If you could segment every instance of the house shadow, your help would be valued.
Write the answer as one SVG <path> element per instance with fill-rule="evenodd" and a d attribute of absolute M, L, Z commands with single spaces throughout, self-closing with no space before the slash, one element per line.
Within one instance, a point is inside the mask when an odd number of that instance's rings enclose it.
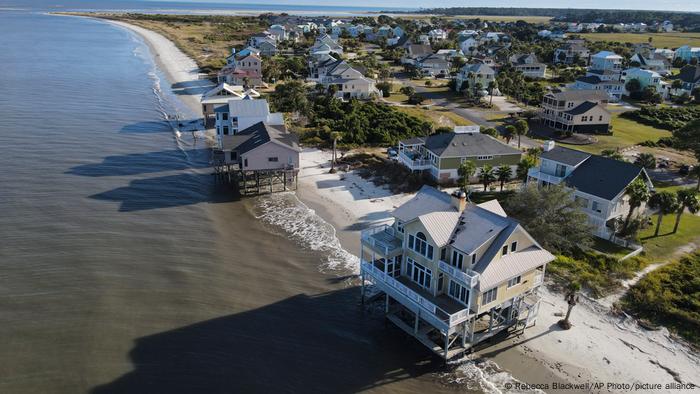
<path fill-rule="evenodd" d="M 361 217 L 354 223 L 350 225 L 345 227 L 345 230 L 350 231 L 360 231 L 364 230 L 368 228 L 374 227 L 381 223 L 385 223 L 389 221 L 392 217 L 390 213 L 391 212 L 383 211 L 369 213 Z"/>
<path fill-rule="evenodd" d="M 217 318 L 136 339 L 129 356 L 134 369 L 113 381 L 93 388 L 91 394 L 132 393 L 251 393 L 255 392 L 352 393 L 423 375 L 442 367 L 442 363 L 412 340 L 408 340 L 396 330 L 386 329 L 379 318 L 366 314 L 358 304 L 359 291 L 356 287 L 312 296 L 300 294 L 257 309 Z"/>
<path fill-rule="evenodd" d="M 93 177 L 116 176 L 134 175 L 148 173 L 197 168 L 205 168 L 209 167 L 209 161 L 210 149 L 173 150 L 110 156 L 105 157 L 101 163 L 95 163 L 80 165 L 69 169 L 65 174 Z"/>
<path fill-rule="evenodd" d="M 186 81 L 175 83 L 171 85 L 171 89 L 174 94 L 181 95 L 192 95 L 203 94 L 207 92 L 216 86 L 212 81 L 205 79 L 200 80 L 194 80 Z"/>
<path fill-rule="evenodd" d="M 120 202 L 119 212 L 129 212 L 192 205 L 200 203 L 222 203 L 240 200 L 240 197 L 231 185 L 215 183 L 212 174 L 192 174 L 182 174 L 142 179 L 131 181 L 129 185 L 89 196 L 96 200 Z"/>
<path fill-rule="evenodd" d="M 473 351 L 479 352 L 481 357 L 491 359 L 503 352 L 525 344 L 536 339 L 554 332 L 563 330 L 557 323 L 553 323 L 547 330 L 538 334 L 505 346 L 501 344 L 508 339 L 521 336 L 522 335 L 515 335 L 506 331 L 504 331 L 494 336 L 488 340 L 474 346 Z M 484 352 L 488 348 L 492 348 L 490 351 Z"/>
<path fill-rule="evenodd" d="M 138 122 L 121 127 L 120 133 L 141 134 L 164 133 L 170 133 L 173 131 L 171 127 L 166 120 L 160 121 L 146 121 Z"/>

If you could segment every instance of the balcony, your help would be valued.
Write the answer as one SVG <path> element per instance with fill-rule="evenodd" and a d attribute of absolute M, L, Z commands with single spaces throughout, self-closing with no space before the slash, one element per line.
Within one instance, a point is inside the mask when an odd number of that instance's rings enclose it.
<path fill-rule="evenodd" d="M 418 314 L 423 319 L 442 332 L 454 332 L 455 326 L 467 320 L 470 316 L 469 309 L 456 301 L 444 295 L 435 297 L 430 294 L 404 277 L 394 278 L 387 274 L 370 262 L 362 260 L 361 265 L 361 272 L 365 280 L 369 281 L 405 307 Z"/>
<path fill-rule="evenodd" d="M 469 288 L 472 289 L 477 285 L 480 277 L 478 273 L 470 270 L 468 272 L 464 272 L 457 268 L 441 260 L 439 262 L 439 269 L 443 272 L 447 274 L 451 277 L 461 282 Z"/>
<path fill-rule="evenodd" d="M 528 172 L 528 177 L 537 179 L 546 182 L 550 184 L 557 184 L 561 183 L 564 179 L 564 177 L 560 177 L 544 173 L 537 168 L 530 168 Z"/>
<path fill-rule="evenodd" d="M 422 159 L 415 159 L 411 157 L 419 157 L 421 157 L 417 155 L 413 155 L 409 156 L 410 153 L 405 153 L 408 151 L 400 151 L 399 158 L 401 162 L 412 170 L 425 170 L 431 168 L 432 164 L 430 160 Z"/>
<path fill-rule="evenodd" d="M 361 240 L 363 245 L 366 245 L 381 253 L 385 256 L 389 256 L 401 252 L 403 245 L 403 234 L 397 233 L 393 227 L 389 225 L 380 226 L 361 231 Z"/>

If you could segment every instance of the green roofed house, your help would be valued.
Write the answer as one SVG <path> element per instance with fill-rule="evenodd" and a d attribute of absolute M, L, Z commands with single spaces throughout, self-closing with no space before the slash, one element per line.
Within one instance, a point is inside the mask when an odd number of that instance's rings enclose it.
<path fill-rule="evenodd" d="M 455 128 L 455 132 L 430 135 L 426 137 L 417 137 L 400 141 L 398 160 L 413 171 L 428 171 L 434 179 L 442 183 L 455 181 L 459 178 L 458 169 L 463 161 L 472 160 L 476 165 L 477 169 L 476 176 L 483 166 L 488 164 L 494 167 L 504 165 L 509 165 L 514 173 L 521 158 L 522 151 L 503 143 L 488 135 L 479 132 L 479 126 L 462 126 Z"/>

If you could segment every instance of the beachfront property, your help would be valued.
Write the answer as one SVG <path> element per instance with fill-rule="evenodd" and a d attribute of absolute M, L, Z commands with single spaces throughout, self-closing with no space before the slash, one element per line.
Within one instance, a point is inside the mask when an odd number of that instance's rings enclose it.
<path fill-rule="evenodd" d="M 569 42 L 562 46 L 558 48 L 554 51 L 553 59 L 553 63 L 575 64 L 578 60 L 587 63 L 589 58 L 590 54 L 589 50 L 584 46 L 578 43 Z"/>
<path fill-rule="evenodd" d="M 615 221 L 625 216 L 629 211 L 629 198 L 625 193 L 627 186 L 638 178 L 643 179 L 651 190 L 653 185 L 645 169 L 630 163 L 567 148 L 556 145 L 554 141 L 549 141 L 544 144 L 544 150 L 540 157 L 540 166 L 530 169 L 528 173 L 528 183 L 535 183 L 540 186 L 554 185 L 562 183 L 573 190 L 574 198 L 580 202 L 583 211 L 588 217 L 589 224 L 593 225 L 593 234 L 601 238 L 614 240 Z M 643 204 L 639 209 L 642 213 L 647 206 Z"/>
<path fill-rule="evenodd" d="M 252 52 L 241 54 L 235 54 L 228 64 L 219 71 L 217 77 L 218 83 L 226 83 L 230 85 L 241 85 L 247 87 L 255 87 L 266 86 L 262 80 L 262 59 L 257 55 Z"/>
<path fill-rule="evenodd" d="M 413 198 L 392 212 L 393 223 L 361 231 L 361 253 L 362 301 L 364 302 L 368 283 L 378 291 L 371 299 L 383 301 L 386 318 L 444 359 L 452 358 L 500 332 L 514 327 L 524 329 L 536 322 L 539 303 L 538 289 L 542 285 L 547 264 L 555 257 L 540 246 L 517 222 L 506 215 L 497 199 L 478 205 L 467 202 L 464 192 L 449 195 L 426 185 Z"/>
<path fill-rule="evenodd" d="M 540 79 L 545 77 L 546 69 L 546 64 L 541 63 L 534 53 L 527 54 L 515 54 L 509 57 L 510 64 L 517 70 L 527 77 Z"/>
<path fill-rule="evenodd" d="M 218 144 L 221 149 L 224 136 L 234 135 L 258 122 L 263 122 L 272 126 L 284 125 L 284 118 L 282 113 L 271 113 L 266 99 L 259 99 L 245 98 L 237 100 L 230 100 L 225 104 L 216 106 L 214 110 L 215 114 L 215 126 Z"/>
<path fill-rule="evenodd" d="M 522 155 L 521 151 L 479 131 L 479 126 L 463 126 L 455 128 L 455 132 L 449 133 L 434 134 L 426 137 L 417 137 L 400 141 L 398 159 L 401 163 L 412 171 L 426 171 L 439 183 L 453 182 L 459 179 L 458 169 L 462 162 L 470 160 L 475 163 L 477 170 L 472 180 L 477 180 L 480 172 L 484 165 L 490 165 L 496 167 L 503 165 L 509 165 L 513 174 L 514 174 Z"/>
<path fill-rule="evenodd" d="M 214 127 L 215 123 L 215 108 L 222 105 L 226 104 L 231 100 L 241 100 L 245 98 L 249 98 L 252 99 L 260 97 L 260 93 L 253 89 L 246 89 L 242 86 L 238 85 L 230 85 L 224 82 L 223 82 L 202 95 L 201 101 L 204 124 L 206 128 Z"/>
<path fill-rule="evenodd" d="M 470 89 L 475 89 L 480 85 L 481 89 L 487 89 L 490 83 L 495 80 L 496 71 L 488 65 L 481 63 L 475 63 L 473 64 L 467 64 L 463 66 L 455 76 L 455 90 L 460 91 L 467 87 Z"/>
<path fill-rule="evenodd" d="M 574 133 L 595 133 L 608 134 L 611 118 L 611 114 L 606 108 L 609 98 L 607 93 L 601 90 L 571 90 L 560 92 L 549 92 L 543 98 L 542 107 L 540 111 L 540 118 L 542 123 L 557 130 Z"/>

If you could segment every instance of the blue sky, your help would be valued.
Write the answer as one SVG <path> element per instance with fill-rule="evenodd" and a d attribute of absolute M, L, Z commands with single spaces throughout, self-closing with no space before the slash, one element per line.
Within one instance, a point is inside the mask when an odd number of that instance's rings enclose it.
<path fill-rule="evenodd" d="M 634 9 L 680 11 L 693 11 L 700 12 L 700 0 L 617 0 L 613 1 L 607 0 L 542 0 L 536 1 L 528 0 L 442 0 L 438 2 L 427 0 L 354 0 L 349 2 L 345 0 L 324 0 L 318 2 L 311 0 L 203 0 L 200 2 L 233 4 L 237 3 L 256 4 L 284 4 L 307 5 L 319 4 L 329 6 L 355 6 L 417 8 L 421 7 L 425 8 L 436 7 L 478 6 L 499 7 L 532 7 L 555 8 Z M 181 0 L 189 2 L 199 2 L 196 0 Z"/>

